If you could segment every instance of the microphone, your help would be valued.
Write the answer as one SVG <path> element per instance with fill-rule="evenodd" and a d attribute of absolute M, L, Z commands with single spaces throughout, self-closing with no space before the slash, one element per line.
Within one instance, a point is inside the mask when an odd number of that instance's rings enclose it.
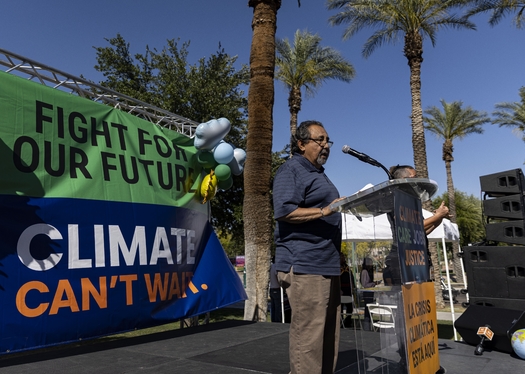
<path fill-rule="evenodd" d="M 347 145 L 344 145 L 342 149 L 342 153 L 348 154 L 359 159 L 359 160 L 372 165 L 378 167 L 382 168 L 387 174 L 390 180 L 393 179 L 390 173 L 386 167 L 374 159 L 363 153 L 357 151 L 351 148 Z"/>
<path fill-rule="evenodd" d="M 350 155 L 357 158 L 362 161 L 371 164 L 375 166 L 378 166 L 378 162 L 367 155 L 363 153 L 357 151 L 351 148 L 347 145 L 343 145 L 342 152 Z"/>
<path fill-rule="evenodd" d="M 491 341 L 494 335 L 493 331 L 490 329 L 490 325 L 486 325 L 483 327 L 479 327 L 477 333 L 477 334 L 481 339 L 474 352 L 476 356 L 477 355 L 482 355 L 484 351 L 484 344 L 485 340 L 487 340 Z"/>

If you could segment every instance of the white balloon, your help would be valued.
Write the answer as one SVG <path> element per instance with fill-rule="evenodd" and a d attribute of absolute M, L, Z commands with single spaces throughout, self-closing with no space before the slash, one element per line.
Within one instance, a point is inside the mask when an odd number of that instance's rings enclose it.
<path fill-rule="evenodd" d="M 227 164 L 230 168 L 233 175 L 237 176 L 243 173 L 243 166 L 245 162 L 246 158 L 246 153 L 243 149 L 239 148 L 235 148 L 234 151 L 234 156 L 232 160 Z"/>

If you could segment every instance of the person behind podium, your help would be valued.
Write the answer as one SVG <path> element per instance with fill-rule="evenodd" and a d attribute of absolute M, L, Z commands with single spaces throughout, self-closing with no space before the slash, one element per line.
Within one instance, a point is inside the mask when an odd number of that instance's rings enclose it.
<path fill-rule="evenodd" d="M 323 125 L 317 121 L 305 121 L 299 125 L 292 139 L 292 156 L 277 171 L 273 185 L 273 196 L 274 216 L 276 220 L 275 236 L 276 252 L 276 267 L 280 284 L 286 290 L 292 311 L 291 323 L 289 333 L 289 348 L 290 370 L 291 374 L 308 373 L 333 373 L 336 366 L 339 344 L 340 322 L 340 255 L 342 233 L 341 214 L 331 209 L 331 204 L 341 200 L 337 189 L 324 173 L 324 165 L 328 159 L 332 143 Z"/>
<path fill-rule="evenodd" d="M 427 236 L 436 228 L 441 224 L 443 219 L 447 217 L 449 213 L 449 209 L 445 205 L 443 200 L 439 207 L 437 208 L 432 216 L 424 219 L 424 229 Z M 390 168 L 390 172 L 393 178 L 393 179 L 410 178 L 417 178 L 417 174 L 415 169 L 411 166 L 407 165 L 398 165 Z"/>
<path fill-rule="evenodd" d="M 383 281 L 385 286 L 393 286 L 392 277 L 391 269 L 389 264 L 386 264 L 385 268 L 383 270 Z"/>
<path fill-rule="evenodd" d="M 360 275 L 360 283 L 364 289 L 375 287 L 379 283 L 374 280 L 374 269 L 373 260 L 368 257 L 364 258 Z M 365 306 L 363 325 L 363 330 L 372 330 L 372 327 L 367 305 L 368 304 L 374 303 L 374 291 L 363 291 L 363 298 Z"/>
<path fill-rule="evenodd" d="M 345 256 L 341 251 L 340 256 L 340 266 L 341 272 L 340 276 L 341 288 L 341 295 L 353 297 L 355 288 L 355 278 L 351 269 L 346 260 Z M 343 322 L 343 326 L 350 326 L 353 322 L 351 315 L 353 311 L 353 303 L 341 304 L 341 308 L 346 307 L 347 315 Z"/>
<path fill-rule="evenodd" d="M 430 270 L 429 279 L 431 279 L 433 274 L 432 267 L 433 267 L 429 251 L 428 250 L 428 240 L 427 236 L 436 228 L 440 225 L 443 219 L 448 216 L 449 210 L 443 201 L 431 217 L 425 218 L 423 221 L 429 266 Z M 385 261 L 391 270 L 393 285 L 401 285 L 401 276 L 399 266 L 399 257 L 397 249 L 396 235 L 395 230 L 392 230 L 393 240 L 393 244 L 390 252 Z M 389 171 L 393 179 L 404 179 L 417 178 L 416 170 L 411 165 L 399 165 L 395 166 L 392 166 Z M 386 215 L 390 221 L 394 220 L 392 212 Z"/>

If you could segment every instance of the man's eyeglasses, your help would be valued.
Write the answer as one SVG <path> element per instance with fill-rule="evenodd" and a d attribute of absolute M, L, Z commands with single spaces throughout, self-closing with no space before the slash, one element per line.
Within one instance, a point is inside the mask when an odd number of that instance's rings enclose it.
<path fill-rule="evenodd" d="M 326 146 L 329 148 L 331 148 L 333 144 L 333 141 L 323 140 L 325 139 L 317 140 L 312 138 L 308 138 L 308 140 L 310 140 L 314 142 L 320 146 L 322 148 L 324 148 Z"/>

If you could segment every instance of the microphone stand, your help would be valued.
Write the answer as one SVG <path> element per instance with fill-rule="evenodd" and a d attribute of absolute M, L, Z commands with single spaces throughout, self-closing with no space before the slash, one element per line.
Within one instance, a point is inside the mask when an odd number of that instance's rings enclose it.
<path fill-rule="evenodd" d="M 475 355 L 482 355 L 485 349 L 484 344 L 486 340 L 487 340 L 491 341 L 494 334 L 491 329 L 490 325 L 485 325 L 484 327 L 480 327 L 478 330 L 477 334 L 481 339 L 480 338 L 480 342 L 476 347 L 476 348 L 474 352 Z"/>

